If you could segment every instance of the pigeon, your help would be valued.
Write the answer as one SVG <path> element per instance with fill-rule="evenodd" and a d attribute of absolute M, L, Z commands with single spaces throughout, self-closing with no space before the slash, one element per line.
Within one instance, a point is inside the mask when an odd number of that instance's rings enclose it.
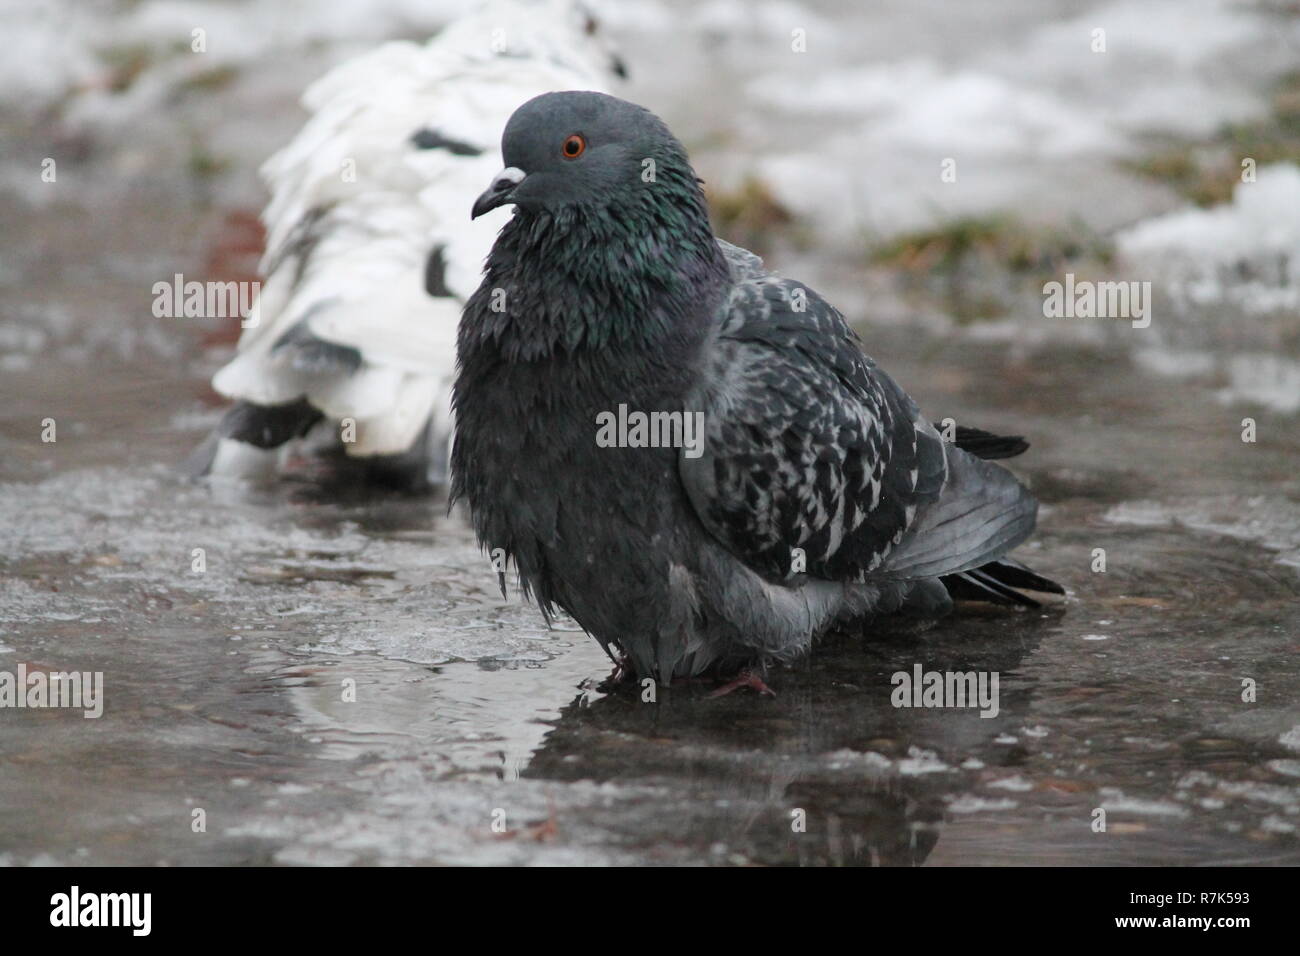
<path fill-rule="evenodd" d="M 989 460 L 1022 452 L 1024 441 L 965 428 L 947 443 L 907 394 L 870 358 L 842 315 L 813 289 L 765 270 L 759 257 L 713 236 L 704 195 L 683 147 L 660 119 L 642 107 L 599 92 L 565 91 L 535 97 L 515 111 L 502 134 L 503 169 L 471 207 L 473 217 L 513 204 L 459 324 L 451 501 L 465 501 L 480 545 L 515 565 L 523 592 L 535 599 L 547 621 L 560 608 L 597 640 L 628 676 L 667 684 L 688 679 L 726 680 L 719 692 L 746 685 L 762 691 L 767 667 L 806 655 L 815 638 L 832 628 L 865 627 L 881 614 L 943 617 L 959 598 L 1035 606 L 1024 590 L 1064 591 L 1006 555 L 1035 528 L 1037 502 L 1010 472 Z"/>
<path fill-rule="evenodd" d="M 373 473 L 419 484 L 445 480 L 452 427 L 450 393 L 454 370 L 456 327 L 464 301 L 475 287 L 500 221 L 466 222 L 463 208 L 497 166 L 492 154 L 499 132 L 516 106 L 543 91 L 571 88 L 604 90 L 626 73 L 622 62 L 604 39 L 595 18 L 575 0 L 495 0 L 445 28 L 425 45 L 395 41 L 342 64 L 309 87 L 302 100 L 312 116 L 293 141 L 270 158 L 261 170 L 273 196 L 263 215 L 268 232 L 261 291 L 249 315 L 234 358 L 214 375 L 213 387 L 236 403 L 186 465 L 190 473 L 245 476 L 273 473 L 281 456 L 266 453 L 327 424 L 347 455 L 374 463 Z"/>

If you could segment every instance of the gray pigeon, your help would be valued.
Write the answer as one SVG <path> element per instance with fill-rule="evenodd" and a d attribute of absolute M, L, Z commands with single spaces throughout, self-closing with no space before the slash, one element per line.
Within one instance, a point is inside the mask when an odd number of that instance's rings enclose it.
<path fill-rule="evenodd" d="M 766 272 L 757 256 L 713 237 L 703 193 L 682 146 L 658 118 L 639 106 L 596 92 L 562 92 L 535 97 L 513 113 L 501 141 L 506 167 L 473 205 L 474 217 L 506 203 L 516 206 L 487 259 L 483 281 L 465 307 L 458 334 L 452 500 L 467 500 L 480 544 L 511 559 L 547 619 L 558 605 L 567 612 L 632 674 L 664 683 L 704 675 L 763 690 L 766 664 L 796 659 L 825 630 L 894 611 L 937 617 L 950 611 L 955 597 L 1034 605 L 1019 589 L 1058 592 L 1063 589 L 1004 556 L 1034 530 L 1037 502 L 1008 471 L 983 459 L 1015 455 L 1025 443 L 966 428 L 946 444 L 905 392 L 866 355 L 842 315 L 810 288 Z"/>

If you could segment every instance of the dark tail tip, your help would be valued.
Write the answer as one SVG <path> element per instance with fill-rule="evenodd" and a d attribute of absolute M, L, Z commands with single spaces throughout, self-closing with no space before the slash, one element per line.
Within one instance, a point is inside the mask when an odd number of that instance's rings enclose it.
<path fill-rule="evenodd" d="M 200 478 L 210 473 L 221 438 L 229 438 L 263 449 L 275 448 L 294 438 L 302 437 L 323 415 L 303 398 L 290 403 L 264 406 L 245 401 L 238 402 L 229 409 L 213 431 L 184 461 L 179 467 L 182 472 L 194 478 Z"/>
<path fill-rule="evenodd" d="M 974 428 L 958 425 L 955 430 L 954 444 L 960 449 L 985 460 L 1003 459 L 1017 456 L 1025 452 L 1029 447 L 1029 443 L 1021 436 L 999 436 L 989 432 Z"/>
<path fill-rule="evenodd" d="M 995 604 L 1035 608 L 1042 607 L 1040 602 L 1021 592 L 1025 590 L 1062 595 L 1066 592 L 1061 585 L 1034 572 L 1019 562 L 1003 557 L 966 572 L 946 576 L 941 579 L 954 600 L 986 601 Z"/>

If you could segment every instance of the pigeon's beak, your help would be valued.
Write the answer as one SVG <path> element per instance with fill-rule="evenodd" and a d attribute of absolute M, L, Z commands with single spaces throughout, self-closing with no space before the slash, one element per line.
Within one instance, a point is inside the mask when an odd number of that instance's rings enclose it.
<path fill-rule="evenodd" d="M 520 169 L 513 167 L 507 167 L 497 174 L 488 189 L 479 196 L 472 207 L 471 219 L 475 219 L 487 212 L 512 201 L 513 190 L 524 180 L 526 174 Z"/>

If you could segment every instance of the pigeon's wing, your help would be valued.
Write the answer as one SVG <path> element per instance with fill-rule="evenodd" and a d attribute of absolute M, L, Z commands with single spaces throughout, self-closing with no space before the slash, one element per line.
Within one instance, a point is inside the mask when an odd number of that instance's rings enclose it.
<path fill-rule="evenodd" d="M 700 386 L 687 403 L 686 412 L 702 412 L 705 440 L 697 458 L 685 447 L 679 458 L 683 485 L 704 526 L 749 566 L 772 579 L 784 579 L 801 572 L 827 580 L 860 581 L 871 575 L 905 578 L 938 576 L 983 563 L 1017 543 L 1033 528 L 1033 501 L 1011 474 L 945 444 L 909 397 L 861 351 L 859 342 L 840 314 L 811 290 L 791 280 L 756 273 L 729 253 L 737 281 L 705 359 Z"/>

